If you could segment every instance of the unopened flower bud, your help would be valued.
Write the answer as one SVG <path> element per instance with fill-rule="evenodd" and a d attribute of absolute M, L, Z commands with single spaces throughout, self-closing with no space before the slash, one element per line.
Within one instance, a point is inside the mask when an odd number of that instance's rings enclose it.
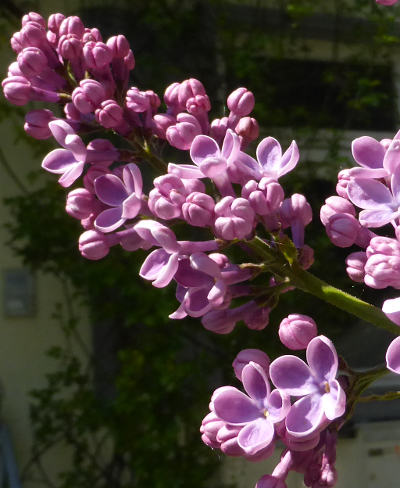
<path fill-rule="evenodd" d="M 247 116 L 253 110 L 255 102 L 253 93 L 246 88 L 245 87 L 241 87 L 232 92 L 229 96 L 227 100 L 227 105 L 229 109 L 237 115 L 241 117 Z"/>
<path fill-rule="evenodd" d="M 72 34 L 68 34 L 60 37 L 58 44 L 58 50 L 62 57 L 68 60 L 72 61 L 80 57 L 82 50 L 82 43 L 80 39 L 76 35 Z"/>
<path fill-rule="evenodd" d="M 79 220 L 87 218 L 92 214 L 95 209 L 97 200 L 96 200 L 94 195 L 84 188 L 78 188 L 68 193 L 66 203 L 66 212 L 71 216 Z"/>
<path fill-rule="evenodd" d="M 145 92 L 141 91 L 136 87 L 131 87 L 128 91 L 126 95 L 126 106 L 134 112 L 140 113 L 144 112 L 150 108 L 150 101 Z"/>
<path fill-rule="evenodd" d="M 235 132 L 242 137 L 245 144 L 247 144 L 256 139 L 259 135 L 259 127 L 258 123 L 255 118 L 247 117 L 242 117 L 239 121 L 235 128 Z"/>
<path fill-rule="evenodd" d="M 241 382 L 241 378 L 242 372 L 244 367 L 251 362 L 255 363 L 262 367 L 268 377 L 269 373 L 269 368 L 270 360 L 268 356 L 265 352 L 258 349 L 244 349 L 238 353 L 232 364 L 236 376 Z"/>
<path fill-rule="evenodd" d="M 102 85 L 97 81 L 93 79 L 85 79 L 80 81 L 80 86 L 74 89 L 72 93 L 72 101 L 77 109 L 83 114 L 87 114 L 95 111 L 95 110 L 105 98 L 105 91 Z"/>
<path fill-rule="evenodd" d="M 96 230 L 89 230 L 80 235 L 79 241 L 79 250 L 83 256 L 87 259 L 94 260 L 98 260 L 104 258 L 109 252 L 110 247 L 107 241 L 107 236 L 100 232 Z"/>
<path fill-rule="evenodd" d="M 254 308 L 246 312 L 243 317 L 244 322 L 249 329 L 256 330 L 262 330 L 267 326 L 269 322 L 270 308 L 268 307 L 260 307 L 255 304 Z"/>
<path fill-rule="evenodd" d="M 112 54 L 115 59 L 121 59 L 128 55 L 130 48 L 128 41 L 124 35 L 118 35 L 112 37 L 108 39 L 106 43 L 110 50 L 111 50 Z"/>
<path fill-rule="evenodd" d="M 176 118 L 170 115 L 166 114 L 158 114 L 154 115 L 153 120 L 155 126 L 155 130 L 158 137 L 164 139 L 166 138 L 166 132 L 168 128 L 170 126 L 175 124 L 176 120 Z"/>
<path fill-rule="evenodd" d="M 299 350 L 306 349 L 310 341 L 318 335 L 317 326 L 314 320 L 308 316 L 300 314 L 292 314 L 282 320 L 279 327 L 279 336 L 282 343 L 288 348 L 292 350 Z"/>
<path fill-rule="evenodd" d="M 361 252 L 355 252 L 348 255 L 345 261 L 346 263 L 346 271 L 351 280 L 361 283 L 364 281 L 365 273 L 365 265 L 367 261 L 367 256 L 365 252 L 359 251 Z"/>
<path fill-rule="evenodd" d="M 25 121 L 24 128 L 25 132 L 36 139 L 42 140 L 50 138 L 52 134 L 48 126 L 49 122 L 55 119 L 53 112 L 47 109 L 40 109 L 36 110 L 33 110 L 27 113 L 25 117 Z"/>
<path fill-rule="evenodd" d="M 106 100 L 101 103 L 99 108 L 95 110 L 95 115 L 97 122 L 106 128 L 116 128 L 123 120 L 123 110 L 121 106 L 114 100 Z"/>
<path fill-rule="evenodd" d="M 188 195 L 185 202 L 182 206 L 182 213 L 185 220 L 191 225 L 201 227 L 210 226 L 213 222 L 213 214 L 215 203 L 212 197 L 206 193 L 194 192 Z"/>
<path fill-rule="evenodd" d="M 323 225 L 326 226 L 330 217 L 335 214 L 339 213 L 344 214 L 356 215 L 355 209 L 353 204 L 348 200 L 339 196 L 331 196 L 325 200 L 325 204 L 321 207 L 320 214 L 320 218 Z"/>
<path fill-rule="evenodd" d="M 22 26 L 26 25 L 27 23 L 32 21 L 37 23 L 43 27 L 44 29 L 46 28 L 46 24 L 44 18 L 39 14 L 35 12 L 29 12 L 29 13 L 23 16 L 22 19 Z"/>
<path fill-rule="evenodd" d="M 51 14 L 48 19 L 48 29 L 52 32 L 56 34 L 60 33 L 59 32 L 60 26 L 65 18 L 64 14 L 58 13 L 54 13 L 56 14 Z"/>
<path fill-rule="evenodd" d="M 2 85 L 5 97 L 9 102 L 15 105 L 20 106 L 24 105 L 29 102 L 32 98 L 32 89 L 31 85 L 28 80 L 24 77 L 20 76 L 14 76 L 6 78 L 2 81 Z"/>
<path fill-rule="evenodd" d="M 22 73 L 29 78 L 39 75 L 43 71 L 47 68 L 48 64 L 47 58 L 43 52 L 39 48 L 35 47 L 27 47 L 22 50 L 19 54 L 17 58 L 18 65 Z"/>
<path fill-rule="evenodd" d="M 361 226 L 358 220 L 350 214 L 343 214 L 339 213 L 331 216 L 326 225 L 326 233 L 333 244 L 341 248 L 349 247 L 355 243 L 359 230 Z"/>
<path fill-rule="evenodd" d="M 87 68 L 92 69 L 100 70 L 110 63 L 112 59 L 112 53 L 108 46 L 102 42 L 96 42 L 92 41 L 85 44 L 83 48 L 83 55 Z"/>
<path fill-rule="evenodd" d="M 202 130 L 200 125 L 197 119 L 192 115 L 185 113 L 179 113 L 177 117 L 177 123 L 169 127 L 166 132 L 166 137 L 169 143 L 174 147 L 184 150 L 190 149 L 191 145 L 193 141 L 196 136 L 201 134 Z"/>
<path fill-rule="evenodd" d="M 222 334 L 227 334 L 231 332 L 235 326 L 238 319 L 231 313 L 229 309 L 224 310 L 214 310 L 209 312 L 204 315 L 201 321 L 204 328 L 215 333 Z"/>
<path fill-rule="evenodd" d="M 82 21 L 79 17 L 75 16 L 71 16 L 65 18 L 61 23 L 59 28 L 59 32 L 60 36 L 63 35 L 73 34 L 79 39 L 81 39 L 85 31 L 84 25 Z"/>
<path fill-rule="evenodd" d="M 202 83 L 198 79 L 191 78 L 180 83 L 178 90 L 178 101 L 181 106 L 185 107 L 187 100 L 198 95 L 202 96 L 206 95 L 205 89 Z"/>

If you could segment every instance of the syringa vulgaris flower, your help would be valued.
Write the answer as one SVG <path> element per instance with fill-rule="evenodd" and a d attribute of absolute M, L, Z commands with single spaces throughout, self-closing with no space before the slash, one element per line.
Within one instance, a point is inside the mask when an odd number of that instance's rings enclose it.
<path fill-rule="evenodd" d="M 281 392 L 294 397 L 301 397 L 292 406 L 286 418 L 286 428 L 289 435 L 298 439 L 311 437 L 328 423 L 343 415 L 345 410 L 346 402 L 346 395 L 336 378 L 338 367 L 338 356 L 332 343 L 326 336 L 317 336 L 308 343 L 306 354 L 308 365 L 298 357 L 290 355 L 281 356 L 272 362 L 270 368 L 270 376 L 273 383 Z"/>

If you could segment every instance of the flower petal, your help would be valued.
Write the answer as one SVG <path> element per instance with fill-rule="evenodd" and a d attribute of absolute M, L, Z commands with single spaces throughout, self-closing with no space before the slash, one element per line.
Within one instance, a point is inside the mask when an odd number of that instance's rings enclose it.
<path fill-rule="evenodd" d="M 282 156 L 282 152 L 281 147 L 278 141 L 272 137 L 267 137 L 261 141 L 258 145 L 256 152 L 257 159 L 262 167 L 263 167 L 263 171 L 266 176 L 270 176 L 277 179 L 280 171 L 281 160 Z"/>
<path fill-rule="evenodd" d="M 323 423 L 325 418 L 324 415 L 324 410 L 322 405 L 321 396 L 317 394 L 312 394 L 302 398 L 293 404 L 286 418 L 286 427 L 289 435 L 298 438 L 306 437 L 315 432 Z"/>
<path fill-rule="evenodd" d="M 238 445 L 244 450 L 246 454 L 251 455 L 255 454 L 262 449 L 266 448 L 274 440 L 274 426 L 266 419 L 260 418 L 250 423 L 242 428 L 238 436 Z"/>
<path fill-rule="evenodd" d="M 387 350 L 386 355 L 386 365 L 389 370 L 395 373 L 400 374 L 400 337 L 397 337 L 392 341 Z"/>
<path fill-rule="evenodd" d="M 297 164 L 299 160 L 300 155 L 299 154 L 299 150 L 296 142 L 292 141 L 291 145 L 289 147 L 285 152 L 282 157 L 280 162 L 279 169 L 278 178 L 286 174 L 292 170 Z"/>
<path fill-rule="evenodd" d="M 348 195 L 351 201 L 357 206 L 364 209 L 379 209 L 388 207 L 394 203 L 393 197 L 389 189 L 383 184 L 378 181 L 371 179 L 356 178 L 349 181 L 348 188 Z"/>
<path fill-rule="evenodd" d="M 321 335 L 312 339 L 307 346 L 306 355 L 307 361 L 314 376 L 318 378 L 321 381 L 326 381 L 330 382 L 331 380 L 335 379 L 338 367 L 338 357 L 334 345 L 327 337 Z"/>
<path fill-rule="evenodd" d="M 114 208 L 109 208 L 101 212 L 96 218 L 94 224 L 96 229 L 102 232 L 111 232 L 115 230 L 122 225 L 126 221 L 122 217 L 122 207 L 112 207 Z"/>
<path fill-rule="evenodd" d="M 260 411 L 252 400 L 245 394 L 235 388 L 224 389 L 213 398 L 213 408 L 217 416 L 226 422 L 234 424 L 244 424 L 252 421 L 260 417 Z"/>
<path fill-rule="evenodd" d="M 77 162 L 76 164 L 70 166 L 59 179 L 58 181 L 62 187 L 68 187 L 76 181 L 81 175 L 84 169 L 85 164 L 82 160 L 81 162 Z"/>
<path fill-rule="evenodd" d="M 270 387 L 268 378 L 263 369 L 257 364 L 252 361 L 243 368 L 242 373 L 241 380 L 246 391 L 251 398 L 257 402 L 257 404 L 263 405 L 270 393 Z"/>
<path fill-rule="evenodd" d="M 400 325 L 400 297 L 396 298 L 387 300 L 383 303 L 382 310 L 389 319 L 393 321 L 396 325 Z"/>
<path fill-rule="evenodd" d="M 42 167 L 46 170 L 52 173 L 59 174 L 63 174 L 69 168 L 77 163 L 77 161 L 72 152 L 65 149 L 55 149 L 46 155 L 42 163 Z"/>
<path fill-rule="evenodd" d="M 270 366 L 270 376 L 271 380 L 277 388 L 289 395 L 298 396 L 306 395 L 311 393 L 317 391 L 317 386 L 309 368 L 300 358 L 290 355 L 284 355 L 273 361 Z"/>
<path fill-rule="evenodd" d="M 230 129 L 228 129 L 225 135 L 222 147 L 221 153 L 222 157 L 228 160 L 228 158 L 235 159 L 238 152 L 240 148 L 240 140 L 238 135 Z"/>
<path fill-rule="evenodd" d="M 282 421 L 286 416 L 291 406 L 290 400 L 289 396 L 285 394 L 277 389 L 276 389 L 271 392 L 268 398 L 268 403 L 267 407 L 268 413 L 268 418 L 272 423 L 276 423 Z"/>
<path fill-rule="evenodd" d="M 168 163 L 168 173 L 173 174 L 181 178 L 188 179 L 192 179 L 203 178 L 204 176 L 200 169 L 194 165 Z"/>
<path fill-rule="evenodd" d="M 124 200 L 129 196 L 124 185 L 120 179 L 116 175 L 110 174 L 106 174 L 96 178 L 94 184 L 96 193 L 100 201 L 101 201 L 107 205 L 115 207 L 121 205 Z"/>
<path fill-rule="evenodd" d="M 193 162 L 198 166 L 204 159 L 212 157 L 213 158 L 219 158 L 221 153 L 218 145 L 216 141 L 210 137 L 205 135 L 196 136 L 191 145 L 190 151 L 190 155 Z"/>
<path fill-rule="evenodd" d="M 382 165 L 385 154 L 385 150 L 383 146 L 375 139 L 371 137 L 367 136 L 363 136 L 356 139 L 352 141 L 352 153 L 355 160 L 361 166 L 373 169 L 382 168 Z"/>
<path fill-rule="evenodd" d="M 345 393 L 336 379 L 329 384 L 330 392 L 323 395 L 322 398 L 322 403 L 325 415 L 331 421 L 343 415 L 345 411 L 346 405 L 346 397 Z"/>

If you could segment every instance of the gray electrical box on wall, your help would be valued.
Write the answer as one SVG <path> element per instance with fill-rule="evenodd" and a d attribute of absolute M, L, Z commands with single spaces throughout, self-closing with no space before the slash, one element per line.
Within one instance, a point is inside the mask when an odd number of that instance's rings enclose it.
<path fill-rule="evenodd" d="M 16 316 L 14 317 L 32 316 L 35 312 L 35 281 L 34 277 L 30 271 L 26 269 L 8 269 L 3 271 L 3 299 L 4 315 L 9 317 Z"/>

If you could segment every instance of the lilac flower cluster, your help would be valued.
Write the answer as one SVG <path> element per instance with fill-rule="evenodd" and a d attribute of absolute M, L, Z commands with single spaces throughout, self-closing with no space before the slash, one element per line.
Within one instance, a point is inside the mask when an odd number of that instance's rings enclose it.
<path fill-rule="evenodd" d="M 338 372 L 338 357 L 332 342 L 324 336 L 316 336 L 308 344 L 306 353 L 308 365 L 297 357 L 289 355 L 279 357 L 270 364 L 268 356 L 260 350 L 245 350 L 239 353 L 233 364 L 236 376 L 242 383 L 247 395 L 234 387 L 226 386 L 217 389 L 211 398 L 210 412 L 203 420 L 201 430 L 203 442 L 214 449 L 218 449 L 230 456 L 242 456 L 251 461 L 256 461 L 267 458 L 273 453 L 276 440 L 281 440 L 286 446 L 281 460 L 273 474 L 264 476 L 257 484 L 258 488 L 285 486 L 285 480 L 290 470 L 295 470 L 303 473 L 306 486 L 317 488 L 321 486 L 333 486 L 336 482 L 335 457 L 336 431 L 332 424 L 344 414 L 346 406 L 346 394 L 336 377 Z M 270 380 L 276 388 L 271 391 Z M 295 398 L 292 404 L 291 398 Z"/>
<path fill-rule="evenodd" d="M 2 84 L 5 97 L 16 106 L 36 101 L 56 104 L 52 110 L 46 108 L 31 110 L 26 116 L 24 130 L 37 140 L 53 137 L 60 146 L 45 157 L 41 165 L 46 171 L 59 175 L 59 185 L 70 189 L 66 199 L 66 213 L 80 221 L 83 228 L 78 248 L 85 259 L 102 260 L 117 244 L 130 253 L 140 249 L 149 251 L 138 274 L 159 289 L 175 282 L 178 307 L 169 318 L 200 317 L 204 328 L 219 334 L 230 333 L 241 320 L 249 329 L 260 330 L 265 328 L 281 294 L 297 287 L 365 319 L 370 312 L 376 324 L 393 332 L 393 322 L 400 325 L 400 298 L 385 301 L 382 312 L 331 287 L 306 271 L 313 262 L 313 250 L 305 244 L 305 228 L 312 220 L 312 210 L 305 196 L 296 194 L 286 197 L 279 180 L 297 166 L 300 152 L 294 140 L 284 152 L 276 139 L 267 136 L 257 144 L 254 157 L 245 150 L 258 137 L 258 122 L 250 116 L 254 106 L 254 95 L 242 86 L 227 96 L 228 116 L 210 121 L 211 102 L 201 82 L 193 78 L 167 86 L 162 101 L 155 92 L 130 85 L 129 78 L 136 62 L 126 37 L 117 34 L 104 42 L 98 29 L 85 27 L 79 17 L 52 14 L 47 21 L 33 11 L 23 17 L 21 30 L 12 36 L 11 45 L 18 55 Z M 281 356 L 271 363 L 265 352 L 246 348 L 234 359 L 233 368 L 246 393 L 228 385 L 217 389 L 211 398 L 210 409 L 201 426 L 202 440 L 209 446 L 231 456 L 242 456 L 254 462 L 271 456 L 278 439 L 287 446 L 273 473 L 262 477 L 255 488 L 285 488 L 288 471 L 300 471 L 308 488 L 336 485 L 335 457 L 337 433 L 367 384 L 375 380 L 374 373 L 360 377 L 340 361 L 331 340 L 319 334 L 314 319 L 302 314 L 291 314 L 281 321 L 278 334 L 282 343 L 291 350 L 306 350 L 307 363 L 292 355 Z M 356 139 L 351 148 L 358 167 L 339 172 L 337 194 L 328 198 L 321 209 L 320 217 L 330 239 L 338 247 L 360 246 L 345 259 L 350 279 L 378 289 L 390 286 L 400 290 L 400 132 L 392 139 L 377 140 L 366 136 Z M 390 344 L 386 355 L 387 369 L 400 374 L 400 337 Z M 165 163 L 156 150 L 164 143 L 180 150 L 182 163 Z M 146 163 L 156 172 L 151 187 L 144 186 L 142 165 Z M 393 237 L 376 235 L 371 229 L 392 225 Z M 182 235 L 196 232 L 200 240 L 179 240 L 175 231 L 178 225 Z M 115 146 L 107 138 L 111 133 L 121 143 Z M 91 138 L 93 132 L 102 132 L 105 138 Z M 397 2 L 390 0 L 376 1 L 387 6 Z"/>
<path fill-rule="evenodd" d="M 259 225 L 267 235 L 283 233 L 286 228 L 291 228 L 293 242 L 301 253 L 303 267 L 308 267 L 313 261 L 312 250 L 304 245 L 304 227 L 312 220 L 311 209 L 304 196 L 296 194 L 286 199 L 278 179 L 293 169 L 300 158 L 295 141 L 283 154 L 278 140 L 268 136 L 258 144 L 255 159 L 243 151 L 258 135 L 257 121 L 249 116 L 254 106 L 254 94 L 241 86 L 227 97 L 229 116 L 209 122 L 210 101 L 200 80 L 191 79 L 168 86 L 164 94 L 165 112 L 159 112 L 161 101 L 156 93 L 129 86 L 129 75 L 135 64 L 133 54 L 125 37 L 119 34 L 104 42 L 98 30 L 85 27 L 79 17 L 65 17 L 61 14 L 50 15 L 47 23 L 37 12 L 23 17 L 21 30 L 13 35 L 10 45 L 19 55 L 9 68 L 9 76 L 2 83 L 5 96 L 11 103 L 22 105 L 34 100 L 57 102 L 65 115 L 60 118 L 47 108 L 30 111 L 26 116 L 25 131 L 33 137 L 43 139 L 53 136 L 61 147 L 50 152 L 43 160 L 42 168 L 59 176 L 59 184 L 68 188 L 82 178 L 84 183 L 67 194 L 66 212 L 81 221 L 84 231 L 79 240 L 79 249 L 84 257 L 96 260 L 105 257 L 111 247 L 118 244 L 128 251 L 154 248 L 142 265 L 140 275 L 157 287 L 164 287 L 174 280 L 177 285 L 176 297 L 181 305 L 170 317 L 178 320 L 186 316 L 203 317 L 203 327 L 218 333 L 229 333 L 238 321 L 243 321 L 250 329 L 261 329 L 268 325 L 271 297 L 279 295 L 279 283 L 273 280 L 261 297 L 249 281 L 259 272 L 233 262 L 221 251 L 231 243 L 252 239 Z M 152 150 L 157 139 L 165 140 L 172 146 L 189 152 L 191 164 L 165 164 Z M 179 223 L 203 229 L 208 240 L 195 242 L 178 241 L 172 228 Z M 93 139 L 86 145 L 80 136 L 96 130 L 111 131 L 120 136 L 124 147 L 118 149 L 106 139 Z M 152 189 L 145 193 L 139 163 L 146 160 L 159 170 Z M 246 302 L 230 307 L 238 297 L 249 297 Z"/>

